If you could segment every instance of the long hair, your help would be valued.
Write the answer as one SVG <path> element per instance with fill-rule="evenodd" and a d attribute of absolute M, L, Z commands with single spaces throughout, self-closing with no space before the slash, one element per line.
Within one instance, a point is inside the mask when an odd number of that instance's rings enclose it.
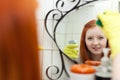
<path fill-rule="evenodd" d="M 0 3 L 0 80 L 41 80 L 40 64 L 38 54 L 38 45 L 36 27 L 36 21 L 35 12 L 37 5 L 35 0 L 1 0 Z"/>
<path fill-rule="evenodd" d="M 83 63 L 87 60 L 92 60 L 91 56 L 90 55 L 90 51 L 88 49 L 86 45 L 85 38 L 87 30 L 89 29 L 97 26 L 96 24 L 96 20 L 92 20 L 90 21 L 86 24 L 85 25 L 82 32 L 80 43 L 80 58 Z M 108 42 L 107 40 L 107 46 L 105 47 L 109 47 Z"/>

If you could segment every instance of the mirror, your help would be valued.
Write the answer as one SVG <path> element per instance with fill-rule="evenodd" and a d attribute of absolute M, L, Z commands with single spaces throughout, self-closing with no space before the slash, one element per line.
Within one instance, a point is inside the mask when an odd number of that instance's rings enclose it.
<path fill-rule="evenodd" d="M 93 19 L 97 19 L 97 15 L 100 13 L 102 13 L 107 9 L 111 9 L 117 7 L 118 2 L 116 3 L 112 3 L 116 0 L 111 1 L 113 0 L 57 0 L 56 4 L 55 9 L 50 10 L 47 14 L 45 18 L 45 27 L 46 31 L 51 38 L 54 42 L 56 45 L 60 55 L 62 68 L 61 70 L 58 66 L 54 65 L 49 66 L 46 70 L 46 74 L 49 79 L 51 80 L 58 80 L 61 76 L 64 71 L 69 78 L 69 74 L 67 70 L 66 69 L 65 59 L 63 55 L 65 55 L 65 57 L 73 63 L 79 63 L 79 58 L 78 60 L 79 55 L 80 41 L 81 33 L 84 26 L 89 20 Z M 68 44 L 72 44 L 73 43 L 75 44 L 74 47 L 73 46 L 71 47 L 77 49 L 76 50 L 77 56 L 74 58 L 69 56 L 65 54 L 64 50 Z M 54 79 L 51 77 L 49 76 L 52 76 L 48 74 L 50 69 L 54 67 L 57 70 L 55 74 L 54 75 L 58 74 L 57 75 L 59 76 L 55 79 Z M 52 31 L 49 24 L 49 23 L 52 23 Z M 119 10 L 118 8 L 115 9 Z M 70 49 L 71 46 L 69 46 Z M 113 5 L 115 6 L 112 6 Z"/>
<path fill-rule="evenodd" d="M 64 17 L 58 25 L 56 29 L 56 34 L 55 32 L 56 37 L 56 41 L 59 47 L 63 52 L 65 54 L 69 57 L 74 60 L 77 60 L 79 57 L 79 55 L 80 41 L 82 30 L 84 26 L 88 21 L 93 19 L 97 19 L 97 18 L 98 13 L 102 13 L 102 12 L 106 10 L 104 9 L 109 9 L 110 7 L 110 5 L 107 6 L 103 9 L 104 8 L 99 6 L 104 3 L 105 5 L 105 3 L 110 4 L 108 1 L 104 2 L 104 1 L 100 3 L 91 4 L 84 6 L 78 8 L 80 9 L 76 9 L 72 11 Z M 78 51 L 76 52 L 75 55 L 70 56 L 70 53 L 66 51 L 66 46 L 68 49 L 69 44 L 73 44 L 71 43 L 76 43 L 77 47 L 76 45 L 76 48 L 71 48 Z M 76 56 L 76 53 L 78 54 Z"/>
<path fill-rule="evenodd" d="M 53 40 L 57 46 L 58 50 L 59 48 L 60 53 L 63 53 L 66 57 L 74 62 L 74 61 L 78 60 L 79 56 L 80 41 L 82 30 L 85 24 L 89 21 L 93 19 L 96 19 L 97 21 L 97 16 L 99 13 L 103 13 L 104 11 L 108 9 L 112 9 L 111 5 L 112 1 L 108 0 L 103 1 L 95 0 L 86 1 L 81 4 L 81 0 L 69 0 L 71 1 L 58 0 L 56 3 L 56 9 L 54 9 L 50 10 L 46 16 L 45 21 L 45 26 L 46 30 L 49 35 Z M 48 19 L 52 19 L 47 17 L 52 17 L 53 22 L 54 26 L 53 24 L 54 29 L 53 30 L 53 34 L 48 30 L 49 24 L 46 24 L 49 22 Z M 72 44 L 72 49 L 70 49 L 72 43 L 74 43 L 74 47 Z M 75 55 L 71 53 L 75 52 Z M 69 53 L 70 51 L 70 55 L 68 55 Z M 69 49 L 69 50 L 66 49 L 70 48 Z"/>

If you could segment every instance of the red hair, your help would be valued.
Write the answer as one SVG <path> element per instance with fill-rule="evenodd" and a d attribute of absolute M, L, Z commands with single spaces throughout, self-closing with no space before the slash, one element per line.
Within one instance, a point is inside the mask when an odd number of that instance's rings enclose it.
<path fill-rule="evenodd" d="M 86 45 L 85 38 L 87 30 L 89 30 L 89 29 L 97 26 L 96 21 L 97 20 L 92 20 L 90 21 L 86 24 L 85 25 L 82 32 L 80 43 L 80 58 L 83 63 L 85 63 L 86 60 L 92 60 L 92 58 L 90 54 L 90 52 L 87 47 Z M 108 41 L 107 43 L 107 48 L 108 46 Z"/>
<path fill-rule="evenodd" d="M 0 3 L 0 80 L 41 80 L 40 66 L 38 54 L 38 43 L 37 39 L 36 22 L 35 12 L 36 6 L 36 1 L 34 0 L 1 0 Z"/>

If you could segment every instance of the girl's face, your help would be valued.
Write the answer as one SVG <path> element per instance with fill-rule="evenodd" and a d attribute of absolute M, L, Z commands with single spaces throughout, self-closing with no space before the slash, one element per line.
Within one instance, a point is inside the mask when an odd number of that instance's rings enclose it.
<path fill-rule="evenodd" d="M 88 49 L 92 54 L 93 55 L 101 55 L 102 53 L 102 49 L 105 48 L 106 48 L 107 42 L 107 40 L 105 36 L 99 27 L 94 27 L 90 29 L 86 32 L 85 40 L 86 44 L 86 45 Z"/>

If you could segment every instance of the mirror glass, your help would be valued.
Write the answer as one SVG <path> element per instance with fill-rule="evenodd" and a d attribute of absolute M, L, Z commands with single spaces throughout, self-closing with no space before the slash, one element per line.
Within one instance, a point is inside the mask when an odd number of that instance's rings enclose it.
<path fill-rule="evenodd" d="M 85 24 L 89 21 L 93 19 L 97 19 L 98 12 L 99 13 L 101 13 L 106 9 L 110 8 L 109 5 L 105 7 L 104 8 L 99 6 L 101 4 L 92 4 L 90 5 L 84 6 L 79 8 L 79 9 L 74 10 L 66 15 L 61 21 L 58 25 L 56 31 L 56 41 L 60 49 L 64 52 L 65 52 L 64 50 L 67 45 L 71 43 L 76 43 L 78 46 L 75 48 L 78 50 L 77 54 L 79 54 L 79 50 L 80 46 L 79 48 L 80 44 L 80 41 L 82 30 Z M 70 57 L 71 58 L 75 59 L 76 58 Z M 78 57 L 77 55 L 76 59 Z M 104 3 L 100 3 L 102 4 Z"/>

